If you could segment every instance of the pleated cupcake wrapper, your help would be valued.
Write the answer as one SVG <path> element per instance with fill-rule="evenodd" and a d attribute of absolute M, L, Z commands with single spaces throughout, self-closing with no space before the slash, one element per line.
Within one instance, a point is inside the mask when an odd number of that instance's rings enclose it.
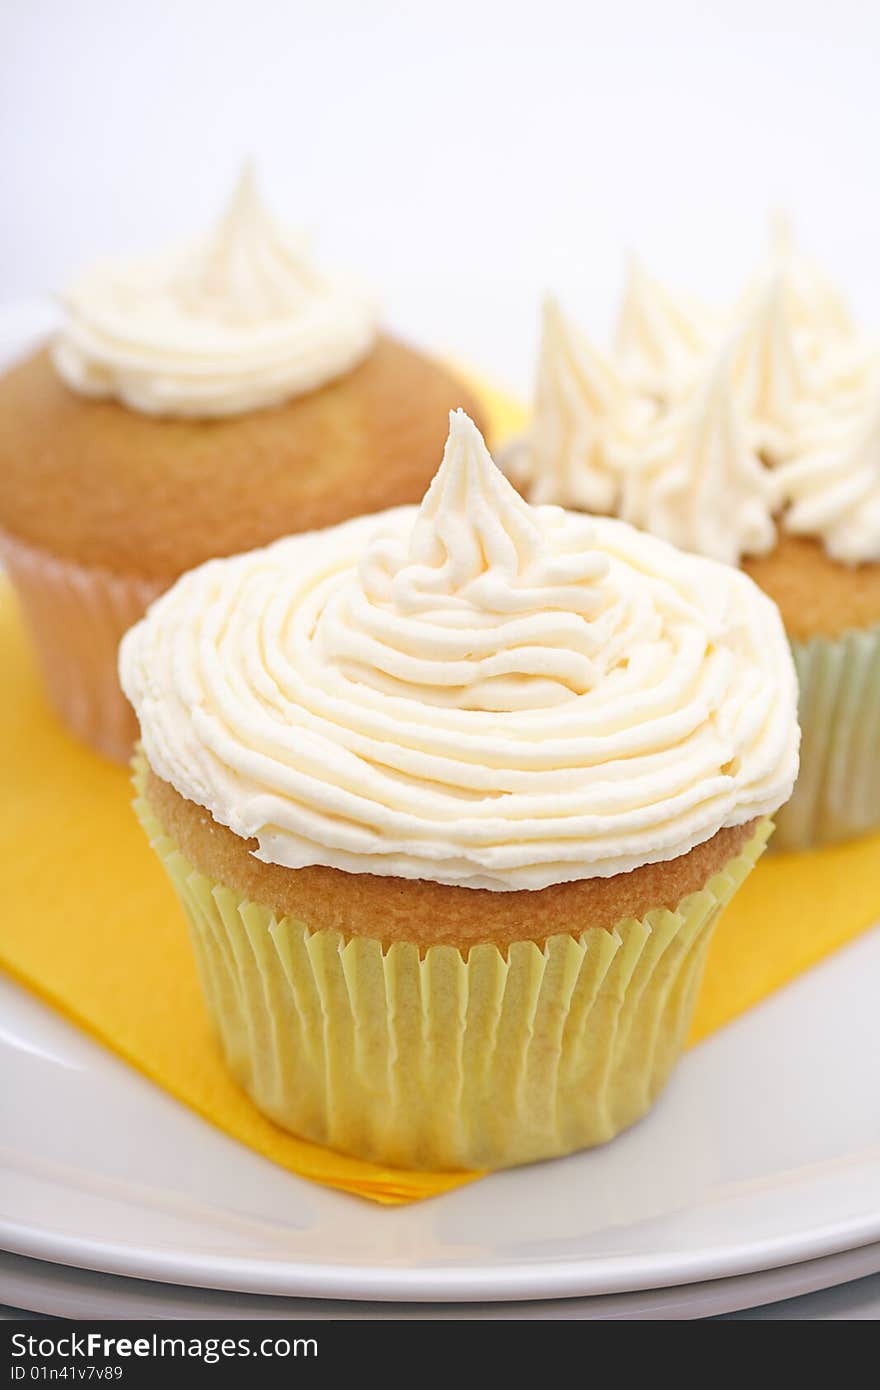
<path fill-rule="evenodd" d="M 791 799 L 775 816 L 774 849 L 801 849 L 854 837 L 880 826 L 880 627 L 848 632 L 837 639 L 818 637 L 806 643 L 791 643 L 799 682 L 799 716 L 802 732 L 800 773 Z"/>
<path fill-rule="evenodd" d="M 771 829 L 765 821 L 742 852 L 674 912 L 662 909 L 619 923 L 614 931 L 589 927 L 577 937 L 554 935 L 542 947 L 523 941 L 502 952 L 491 943 L 474 947 L 465 955 L 454 947 L 380 943 L 309 927 L 245 899 L 192 867 L 140 795 L 135 808 L 187 912 L 203 990 L 229 1066 L 261 1111 L 288 1130 L 331 1148 L 401 1168 L 478 1169 L 502 1167 L 565 1153 L 604 1141 L 645 1113 L 666 1081 L 686 1038 L 710 936 L 720 912 L 759 857 Z"/>
<path fill-rule="evenodd" d="M 64 724 L 79 738 L 112 759 L 125 763 L 131 756 L 137 730 L 135 715 L 120 688 L 117 670 L 118 645 L 125 631 L 142 616 L 149 604 L 166 587 L 162 582 L 118 574 L 63 561 L 0 532 L 0 556 L 15 586 L 35 645 L 49 699 Z"/>

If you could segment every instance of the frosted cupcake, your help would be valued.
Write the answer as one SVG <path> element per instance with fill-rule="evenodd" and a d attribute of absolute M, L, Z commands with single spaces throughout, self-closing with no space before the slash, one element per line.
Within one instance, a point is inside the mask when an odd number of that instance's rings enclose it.
<path fill-rule="evenodd" d="M 777 608 L 739 571 L 685 554 L 618 521 L 528 505 L 496 469 L 472 421 L 455 413 L 442 464 L 420 508 L 406 506 L 205 566 L 182 578 L 123 640 L 119 668 L 142 729 L 138 811 L 188 913 L 206 997 L 230 1067 L 263 1112 L 298 1135 L 398 1167 L 458 1168 L 504 1167 L 604 1142 L 647 1111 L 666 1081 L 685 1039 L 709 939 L 720 912 L 763 850 L 773 812 L 788 797 L 797 769 L 796 679 Z"/>
<path fill-rule="evenodd" d="M 770 264 L 728 314 L 714 314 L 665 290 L 636 266 L 630 269 L 614 355 L 597 352 L 553 301 L 545 309 L 534 418 L 529 434 L 508 456 L 509 471 L 528 498 L 617 515 L 685 549 L 742 567 L 779 605 L 800 677 L 801 773 L 793 798 L 777 818 L 776 847 L 800 848 L 854 836 L 880 825 L 880 359 L 876 346 L 857 332 L 842 301 L 822 275 L 780 235 Z"/>
<path fill-rule="evenodd" d="M 375 306 L 357 285 L 317 269 L 298 240 L 275 225 L 247 170 L 218 228 L 196 246 L 137 262 L 99 265 L 79 279 L 64 297 L 65 320 L 54 341 L 0 378 L 0 554 L 17 586 L 44 670 L 50 696 L 66 724 L 81 737 L 114 758 L 129 757 L 135 725 L 115 675 L 118 640 L 154 597 L 184 571 L 208 559 L 267 543 L 281 535 L 331 524 L 353 515 L 420 499 L 433 473 L 451 407 L 471 401 L 468 393 L 443 367 L 379 331 Z"/>

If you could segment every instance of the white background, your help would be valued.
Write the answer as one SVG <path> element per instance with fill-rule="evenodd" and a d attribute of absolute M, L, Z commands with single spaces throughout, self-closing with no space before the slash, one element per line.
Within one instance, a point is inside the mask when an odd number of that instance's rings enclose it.
<path fill-rule="evenodd" d="M 100 253 L 146 248 L 201 230 L 218 211 L 246 154 L 256 157 L 265 194 L 281 216 L 313 233 L 326 263 L 354 268 L 380 291 L 390 321 L 420 341 L 465 358 L 521 390 L 530 384 L 538 299 L 547 286 L 559 290 L 586 326 L 603 335 L 619 286 L 624 246 L 635 245 L 662 276 L 705 292 L 730 292 L 760 252 L 767 205 L 781 202 L 793 212 L 803 241 L 837 273 L 867 324 L 880 325 L 878 142 L 880 135 L 880 6 L 848 0 L 569 3 L 553 0 L 499 3 L 239 0 L 0 0 L 0 301 L 57 290 L 76 267 Z"/>

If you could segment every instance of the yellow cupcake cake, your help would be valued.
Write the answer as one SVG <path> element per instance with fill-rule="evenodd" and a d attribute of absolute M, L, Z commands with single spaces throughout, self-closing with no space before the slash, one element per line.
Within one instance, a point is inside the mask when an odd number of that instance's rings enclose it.
<path fill-rule="evenodd" d="M 626 523 L 526 504 L 494 465 L 475 426 L 462 411 L 453 415 L 443 462 L 421 506 L 398 508 L 205 565 L 180 579 L 122 641 L 121 680 L 139 719 L 143 752 L 137 764 L 138 813 L 186 908 L 206 999 L 230 1068 L 265 1113 L 298 1135 L 397 1167 L 496 1168 L 560 1154 L 607 1140 L 650 1108 L 683 1046 L 711 930 L 759 854 L 797 773 L 796 677 L 777 609 L 744 574 L 638 533 Z"/>

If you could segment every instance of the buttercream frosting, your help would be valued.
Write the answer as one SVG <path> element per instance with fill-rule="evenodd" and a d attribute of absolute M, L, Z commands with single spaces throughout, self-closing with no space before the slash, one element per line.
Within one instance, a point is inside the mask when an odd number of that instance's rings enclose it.
<path fill-rule="evenodd" d="M 404 507 L 280 541 L 263 550 L 209 563 L 181 578 L 124 638 L 119 659 L 123 685 L 138 714 L 146 756 L 157 774 L 240 836 L 258 841 L 257 858 L 292 868 L 314 865 L 504 891 L 612 874 L 682 854 L 722 829 L 771 812 L 788 797 L 797 769 L 796 687 L 792 661 L 776 608 L 742 572 L 676 550 L 619 522 L 526 503 L 496 469 L 473 422 L 457 411 L 439 472 L 420 507 Z"/>
<path fill-rule="evenodd" d="M 822 538 L 829 555 L 842 563 L 880 562 L 880 392 L 869 409 L 848 420 L 826 421 L 807 442 L 802 454 L 776 469 L 776 480 L 786 504 L 783 522 L 789 532 Z"/>
<path fill-rule="evenodd" d="M 636 389 L 663 403 L 680 394 L 683 384 L 692 379 L 695 365 L 713 337 L 713 323 L 710 311 L 696 301 L 670 289 L 648 274 L 638 258 L 630 255 L 617 324 L 615 346 L 621 371 Z"/>
<path fill-rule="evenodd" d="M 795 394 L 795 443 L 798 450 L 809 446 L 809 439 L 817 423 L 821 426 L 835 417 L 846 417 L 867 406 L 880 386 L 880 345 L 857 330 L 846 301 L 819 266 L 796 245 L 788 219 L 777 212 L 771 224 L 771 256 L 762 281 L 746 296 L 746 302 L 760 296 L 760 286 L 778 282 L 782 292 L 783 311 L 800 382 Z"/>
<path fill-rule="evenodd" d="M 788 224 L 777 217 L 765 266 L 731 311 L 717 316 L 655 281 L 633 261 L 623 296 L 615 353 L 607 360 L 558 314 L 568 343 L 578 343 L 578 361 L 592 364 L 594 380 L 607 384 L 603 391 L 574 390 L 561 367 L 560 334 L 544 331 L 537 372 L 541 407 L 529 434 L 507 452 L 513 477 L 531 500 L 615 513 L 697 552 L 732 563 L 771 548 L 777 528 L 816 535 L 834 559 L 854 564 L 876 559 L 869 439 L 880 389 L 880 347 L 856 330 L 845 303 L 820 269 L 795 246 Z M 785 469 L 786 485 L 767 475 Z M 723 360 L 728 366 L 718 375 L 713 365 Z"/>
<path fill-rule="evenodd" d="M 779 493 L 779 484 L 757 455 L 749 440 L 742 411 L 730 385 L 731 369 L 730 352 L 726 350 L 692 397 L 668 414 L 661 427 L 649 432 L 618 458 L 623 485 L 619 512 L 623 518 L 680 547 L 731 564 L 738 564 L 744 555 L 766 554 L 775 544 L 776 532 L 773 516 Z"/>
<path fill-rule="evenodd" d="M 247 167 L 217 228 L 197 245 L 163 255 L 117 263 L 103 262 L 79 277 L 63 297 L 65 318 L 51 350 L 57 371 L 73 389 L 88 396 L 116 398 L 133 409 L 149 414 L 184 417 L 223 417 L 270 406 L 320 386 L 352 368 L 370 351 L 376 336 L 376 309 L 361 289 L 343 279 L 328 276 L 314 266 L 301 243 L 279 227 L 259 197 L 252 171 Z"/>
<path fill-rule="evenodd" d="M 769 264 L 763 278 L 765 282 L 781 277 L 787 312 L 796 333 L 800 334 L 807 356 L 821 356 L 835 340 L 848 340 L 856 337 L 856 327 L 844 298 L 816 262 L 797 246 L 790 220 L 777 209 L 771 216 Z"/>
<path fill-rule="evenodd" d="M 778 459 L 793 448 L 798 405 L 809 394 L 810 386 L 805 366 L 800 358 L 788 312 L 784 281 L 780 273 L 759 294 L 733 340 L 731 383 L 740 408 L 744 411 L 750 434 L 755 446 L 770 460 Z"/>
<path fill-rule="evenodd" d="M 587 510 L 610 511 L 619 493 L 619 478 L 607 458 L 609 429 L 621 412 L 622 383 L 610 364 L 575 327 L 554 298 L 548 297 L 544 306 L 534 409 L 527 447 L 516 455 L 517 482 L 525 486 L 533 503 L 553 502 L 560 496 L 566 497 L 569 505 Z"/>

